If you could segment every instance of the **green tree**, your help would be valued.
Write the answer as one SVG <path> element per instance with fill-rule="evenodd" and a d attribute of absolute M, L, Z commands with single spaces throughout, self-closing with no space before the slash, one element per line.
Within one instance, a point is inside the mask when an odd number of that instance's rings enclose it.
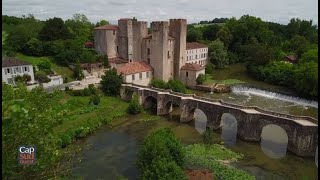
<path fill-rule="evenodd" d="M 211 129 L 210 128 L 206 129 L 206 130 L 202 135 L 203 143 L 206 145 L 212 145 L 214 143 L 213 138 L 213 133 Z"/>
<path fill-rule="evenodd" d="M 318 63 L 314 62 L 311 61 L 311 62 L 304 63 L 299 65 L 295 71 L 294 77 L 295 81 L 295 86 L 294 84 L 295 89 L 303 95 L 305 95 L 313 97 L 318 97 Z"/>
<path fill-rule="evenodd" d="M 46 179 L 54 174 L 59 168 L 55 165 L 60 159 L 62 154 L 59 149 L 58 140 L 53 133 L 53 128 L 63 121 L 66 114 L 61 109 L 60 105 L 55 102 L 56 92 L 49 94 L 45 92 L 40 88 L 36 88 L 30 91 L 29 91 L 23 86 L 18 86 L 15 90 L 9 85 L 2 83 L 2 140 L 2 175 L 3 179 L 31 179 L 36 176 L 41 179 Z M 36 162 L 34 165 L 24 166 L 19 165 L 17 161 L 17 147 L 22 145 L 34 145 L 37 151 L 36 156 Z"/>
<path fill-rule="evenodd" d="M 216 65 L 217 68 L 221 69 L 227 67 L 229 63 L 227 51 L 225 50 L 223 42 L 218 39 L 214 41 L 209 45 L 209 57 L 211 62 Z"/>
<path fill-rule="evenodd" d="M 93 40 L 93 37 L 92 32 L 94 27 L 94 23 L 93 25 L 84 14 L 82 14 L 76 13 L 78 14 L 74 14 L 72 19 L 68 19 L 65 23 L 72 36 L 81 39 L 82 43 L 83 43 L 86 41 Z"/>
<path fill-rule="evenodd" d="M 45 59 L 43 60 L 37 64 L 37 67 L 40 68 L 38 69 L 43 71 L 44 70 L 51 70 L 51 62 L 50 64 L 49 60 Z"/>
<path fill-rule="evenodd" d="M 196 80 L 197 84 L 201 84 L 199 85 L 203 84 L 206 79 L 206 78 L 205 74 L 199 74 Z"/>
<path fill-rule="evenodd" d="M 96 27 L 103 26 L 104 25 L 108 25 L 109 23 L 109 22 L 105 20 L 100 20 L 102 21 L 97 22 L 95 26 Z"/>
<path fill-rule="evenodd" d="M 4 31 L 2 31 L 2 46 L 6 45 L 5 44 L 6 38 L 7 40 L 8 34 Z"/>
<path fill-rule="evenodd" d="M 302 54 L 301 59 L 300 58 L 299 63 L 309 62 L 313 61 L 314 62 L 318 62 L 318 48 L 314 49 L 309 50 Z"/>
<path fill-rule="evenodd" d="M 120 91 L 121 84 L 123 83 L 123 79 L 122 75 L 118 75 L 117 72 L 117 71 L 114 67 L 113 69 L 107 70 L 103 76 L 101 77 L 102 79 L 100 83 L 102 87 L 102 90 L 105 94 L 110 95 L 119 95 Z"/>
<path fill-rule="evenodd" d="M 158 79 L 153 79 L 151 82 L 151 86 L 157 88 L 163 89 L 167 89 L 168 87 L 166 82 L 162 80 Z"/>
<path fill-rule="evenodd" d="M 27 42 L 25 47 L 24 48 L 24 53 L 28 55 L 35 56 L 42 56 L 43 54 L 43 43 L 39 40 L 35 38 L 31 38 L 33 39 L 29 39 L 31 40 Z"/>
<path fill-rule="evenodd" d="M 216 36 L 218 40 L 219 39 L 224 43 L 224 47 L 227 49 L 232 40 L 232 35 L 229 29 L 227 28 L 229 27 L 224 26 L 217 32 Z"/>
<path fill-rule="evenodd" d="M 100 102 L 100 97 L 96 94 L 92 94 L 94 95 L 91 95 L 90 99 L 89 104 L 98 105 Z"/>
<path fill-rule="evenodd" d="M 103 64 L 105 68 L 109 68 L 110 66 L 109 62 L 108 55 L 104 55 L 103 58 Z"/>
<path fill-rule="evenodd" d="M 71 38 L 71 35 L 67 27 L 64 22 L 61 18 L 54 17 L 45 21 L 45 23 L 42 29 L 39 33 L 39 39 L 43 41 L 62 40 L 63 40 Z"/>
<path fill-rule="evenodd" d="M 128 113 L 133 114 L 137 114 L 141 112 L 142 112 L 143 108 L 139 103 L 138 101 L 138 97 L 136 93 L 133 93 L 133 95 L 132 99 L 129 104 L 128 109 Z"/>
<path fill-rule="evenodd" d="M 205 40 L 209 40 L 214 41 L 216 38 L 218 32 L 220 28 L 218 25 L 214 24 L 212 25 L 210 25 L 204 26 L 203 31 L 203 39 Z"/>
<path fill-rule="evenodd" d="M 305 37 L 299 35 L 295 35 L 291 40 L 290 38 L 288 50 L 293 51 L 298 57 L 299 59 L 304 51 L 305 52 L 308 46 L 308 42 Z"/>
<path fill-rule="evenodd" d="M 74 71 L 74 75 L 77 80 L 82 80 L 84 77 L 83 71 L 81 67 L 80 62 L 78 59 L 75 65 Z"/>
<path fill-rule="evenodd" d="M 202 34 L 200 30 L 196 28 L 190 28 L 192 29 L 188 30 L 187 35 L 187 42 L 195 42 L 202 39 Z"/>
<path fill-rule="evenodd" d="M 142 174 L 142 179 L 175 179 L 175 177 L 179 177 L 183 178 L 183 173 L 181 169 L 184 163 L 185 152 L 180 141 L 176 138 L 173 132 L 168 128 L 163 128 L 153 132 L 144 140 L 143 144 L 139 150 L 138 155 L 137 165 Z M 164 172 L 157 170 L 157 166 L 163 170 Z"/>
<path fill-rule="evenodd" d="M 205 73 L 208 74 L 212 74 L 215 68 L 215 65 L 210 62 L 206 65 Z"/>

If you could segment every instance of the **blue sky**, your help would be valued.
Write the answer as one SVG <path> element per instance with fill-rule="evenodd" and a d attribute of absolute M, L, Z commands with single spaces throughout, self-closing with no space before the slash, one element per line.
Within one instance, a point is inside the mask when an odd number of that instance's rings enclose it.
<path fill-rule="evenodd" d="M 159 20 L 167 20 L 171 18 L 186 18 L 189 23 L 198 22 L 202 20 L 210 20 L 221 17 L 234 17 L 238 18 L 245 14 L 257 16 L 267 21 L 277 22 L 283 24 L 287 24 L 291 18 L 297 17 L 308 20 L 312 19 L 315 24 L 318 24 L 318 0 L 151 0 L 78 0 L 74 1 L 70 0 L 2 0 L 2 6 L 3 14 L 17 16 L 32 14 L 36 17 L 43 20 L 54 17 L 60 17 L 65 20 L 72 17 L 74 13 L 81 13 L 86 15 L 90 21 L 95 22 L 104 19 L 114 24 L 120 18 L 131 17 L 135 17 L 139 20 L 144 20 L 149 22 Z"/>

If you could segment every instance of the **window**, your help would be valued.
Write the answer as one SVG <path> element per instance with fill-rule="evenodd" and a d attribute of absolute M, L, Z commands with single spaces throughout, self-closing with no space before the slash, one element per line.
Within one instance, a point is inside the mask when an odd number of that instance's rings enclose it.
<path fill-rule="evenodd" d="M 148 40 L 149 45 L 150 44 L 150 40 Z"/>
<path fill-rule="evenodd" d="M 195 58 L 196 60 L 198 58 L 196 53 Z"/>
<path fill-rule="evenodd" d="M 147 58 L 147 61 L 149 65 L 150 63 L 150 58 Z"/>
<path fill-rule="evenodd" d="M 24 67 L 24 72 L 28 71 L 27 70 L 27 67 Z"/>
<path fill-rule="evenodd" d="M 119 53 L 119 50 L 117 45 L 117 53 Z"/>
<path fill-rule="evenodd" d="M 139 79 L 142 80 L 142 73 L 139 73 Z"/>
<path fill-rule="evenodd" d="M 135 76 L 133 74 L 132 76 L 132 81 L 136 80 L 135 79 Z"/>
<path fill-rule="evenodd" d="M 149 78 L 149 72 L 146 72 L 146 78 Z"/>
<path fill-rule="evenodd" d="M 168 50 L 168 55 L 167 53 L 168 58 L 170 58 L 170 54 Z"/>
<path fill-rule="evenodd" d="M 113 35 L 115 35 L 115 30 L 113 30 Z"/>
<path fill-rule="evenodd" d="M 30 72 L 30 68 L 28 67 L 27 66 L 27 71 Z"/>
<path fill-rule="evenodd" d="M 189 57 L 187 55 L 187 60 L 189 60 Z"/>
<path fill-rule="evenodd" d="M 147 48 L 147 55 L 150 55 L 150 48 Z"/>
<path fill-rule="evenodd" d="M 188 77 L 188 72 L 186 72 L 186 77 Z"/>
<path fill-rule="evenodd" d="M 6 72 L 10 74 L 10 69 L 9 68 L 5 69 L 8 71 Z"/>

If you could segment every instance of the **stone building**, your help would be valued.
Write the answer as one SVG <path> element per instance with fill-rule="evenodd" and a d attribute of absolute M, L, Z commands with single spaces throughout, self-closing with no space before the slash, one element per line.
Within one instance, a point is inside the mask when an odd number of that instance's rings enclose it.
<path fill-rule="evenodd" d="M 142 61 L 138 61 L 134 62 L 128 63 L 123 66 L 122 67 L 117 69 L 118 73 L 123 75 L 123 81 L 126 83 L 131 83 L 144 86 L 149 86 L 152 79 L 152 71 L 153 71 L 152 67 L 147 64 L 146 62 Z"/>
<path fill-rule="evenodd" d="M 134 19 L 125 18 L 118 20 L 118 25 L 106 25 L 95 28 L 94 33 L 95 49 L 98 53 L 107 54 L 109 58 L 116 58 L 120 61 L 125 61 L 130 64 L 123 66 L 132 66 L 131 62 L 143 61 L 151 66 L 153 70 L 152 75 L 153 78 L 167 81 L 170 79 L 180 79 L 181 69 L 187 62 L 187 47 L 188 43 L 186 42 L 187 28 L 187 23 L 186 19 L 171 19 L 169 21 L 155 21 L 150 24 L 151 32 L 148 34 L 147 22 L 141 21 Z M 205 61 L 207 54 L 198 60 L 203 66 L 207 63 Z M 198 43 L 199 50 L 203 51 L 208 48 Z M 116 64 L 112 65 L 117 68 Z"/>
<path fill-rule="evenodd" d="M 181 68 L 180 77 L 181 81 L 186 85 L 186 87 L 193 89 L 197 84 L 196 80 L 199 75 L 201 74 L 205 74 L 205 66 L 200 65 L 200 64 L 191 63 L 187 63 Z"/>

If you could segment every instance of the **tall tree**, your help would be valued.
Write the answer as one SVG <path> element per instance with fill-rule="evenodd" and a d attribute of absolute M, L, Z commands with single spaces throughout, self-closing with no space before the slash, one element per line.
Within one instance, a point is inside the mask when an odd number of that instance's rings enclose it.
<path fill-rule="evenodd" d="M 228 48 L 230 43 L 231 43 L 232 39 L 232 35 L 229 29 L 225 26 L 223 26 L 217 33 L 217 35 L 216 35 L 218 39 L 220 39 L 224 44 L 225 48 Z"/>
<path fill-rule="evenodd" d="M 48 41 L 57 40 L 62 39 L 60 40 L 70 39 L 71 37 L 71 35 L 64 22 L 61 18 L 54 17 L 54 18 L 46 20 L 44 26 L 40 32 L 39 35 L 39 39 L 43 41 Z"/>
<path fill-rule="evenodd" d="M 84 14 L 74 14 L 72 19 L 68 19 L 65 24 L 67 24 L 66 25 L 73 36 L 74 37 L 76 37 L 80 39 L 84 42 L 86 41 L 93 40 L 93 37 L 92 32 L 94 27 L 94 23 L 93 25 Z"/>
<path fill-rule="evenodd" d="M 95 26 L 96 27 L 97 27 L 109 24 L 109 22 L 105 20 L 100 20 L 102 21 L 97 22 Z"/>
<path fill-rule="evenodd" d="M 214 41 L 209 45 L 209 57 L 211 62 L 216 65 L 216 67 L 221 69 L 222 68 L 226 68 L 229 63 L 228 54 L 224 46 L 223 42 L 218 39 Z"/>
<path fill-rule="evenodd" d="M 123 79 L 122 75 L 118 75 L 117 72 L 117 71 L 114 67 L 113 69 L 107 70 L 103 76 L 101 77 L 102 79 L 100 83 L 102 85 L 102 89 L 105 94 L 110 95 L 119 95 L 120 91 L 120 88 L 123 81 Z"/>

